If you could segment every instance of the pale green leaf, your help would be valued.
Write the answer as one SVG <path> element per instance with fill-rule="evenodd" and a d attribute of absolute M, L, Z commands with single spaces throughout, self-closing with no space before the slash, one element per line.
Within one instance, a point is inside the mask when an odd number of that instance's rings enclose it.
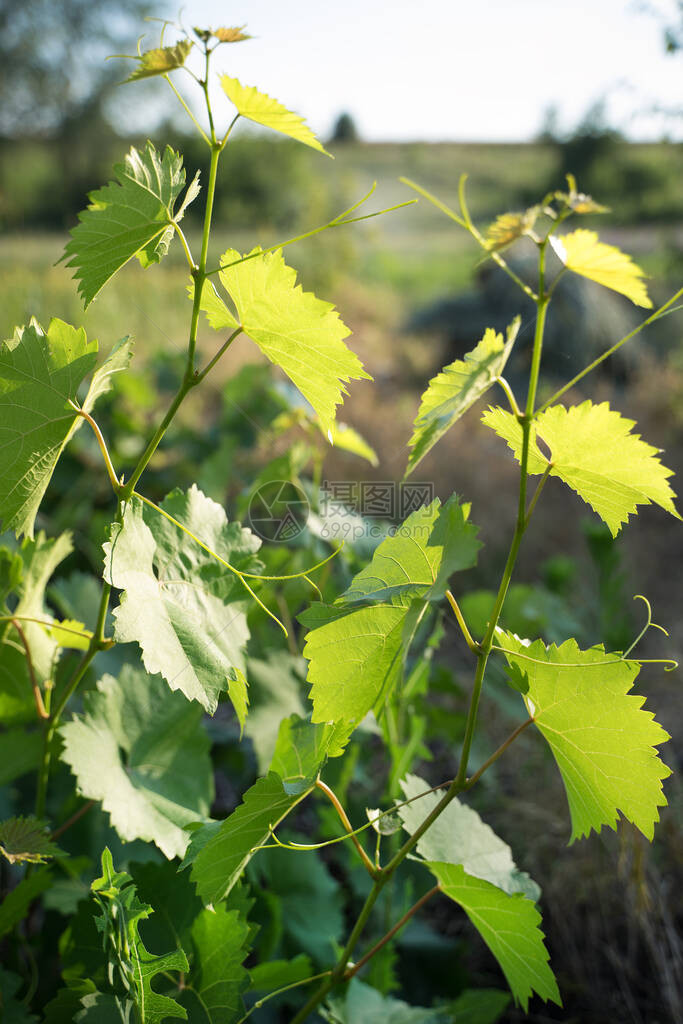
<path fill-rule="evenodd" d="M 72 539 L 70 533 L 64 533 L 55 538 L 47 538 L 41 531 L 34 539 L 24 538 L 20 550 L 24 566 L 24 577 L 18 590 L 19 600 L 14 612 L 17 617 L 35 618 L 51 622 L 52 618 L 45 605 L 45 591 L 56 569 L 72 551 Z M 28 621 L 21 623 L 30 648 L 34 671 L 39 680 L 51 678 L 58 644 L 41 625 Z"/>
<path fill-rule="evenodd" d="M 413 631 L 416 613 L 402 604 L 380 604 L 350 608 L 314 604 L 298 618 L 308 629 L 303 655 L 309 659 L 308 681 L 312 684 L 313 721 L 318 723 L 345 721 L 358 724 L 368 712 L 390 696 L 400 676 L 407 645 Z"/>
<path fill-rule="evenodd" d="M 468 522 L 470 507 L 459 503 L 458 496 L 454 495 L 442 507 L 439 498 L 415 511 L 388 537 L 377 548 L 369 565 L 357 574 L 339 600 L 343 604 L 365 601 L 381 601 L 419 597 L 430 600 L 438 600 L 443 597 L 451 574 L 474 566 L 481 543 L 476 539 L 478 528 Z"/>
<path fill-rule="evenodd" d="M 12 864 L 25 862 L 32 863 L 43 863 L 48 859 L 55 857 L 60 852 L 58 847 L 51 842 L 49 832 L 45 823 L 38 820 L 34 816 L 24 817 L 16 817 L 0 822 L 0 853 Z"/>
<path fill-rule="evenodd" d="M 75 620 L 66 619 L 54 622 L 45 628 L 49 636 L 56 642 L 59 647 L 86 651 L 89 646 L 93 634 L 85 628 L 84 624 Z"/>
<path fill-rule="evenodd" d="M 344 996 L 329 998 L 327 1009 L 323 1011 L 324 1019 L 332 1024 L 446 1024 L 454 1018 L 447 1011 L 414 1006 L 390 996 L 385 996 L 373 988 L 354 977 L 349 984 Z"/>
<path fill-rule="evenodd" d="M 176 69 L 183 66 L 193 46 L 192 40 L 182 39 L 177 44 L 148 50 L 142 53 L 140 57 L 136 58 L 138 65 L 125 81 L 130 82 L 154 76 L 167 74 Z"/>
<path fill-rule="evenodd" d="M 546 410 L 531 425 L 529 474 L 542 473 L 549 464 L 536 443 L 538 437 L 550 448 L 550 475 L 559 477 L 580 495 L 604 521 L 614 537 L 632 514 L 636 514 L 638 505 L 655 503 L 676 517 L 681 518 L 672 501 L 676 497 L 667 480 L 674 474 L 659 461 L 659 451 L 631 432 L 636 424 L 610 408 L 607 402 L 597 405 L 585 400 L 580 406 L 565 407 L 557 405 Z M 522 428 L 515 418 L 500 408 L 484 413 L 483 421 L 505 439 L 519 461 L 521 457 Z"/>
<path fill-rule="evenodd" d="M 233 331 L 241 326 L 235 318 L 219 295 L 212 281 L 207 279 L 203 284 L 200 307 L 205 314 L 210 325 L 214 330 L 221 331 L 226 330 Z M 188 296 L 193 302 L 194 298 L 194 283 L 191 278 L 188 288 Z"/>
<path fill-rule="evenodd" d="M 532 901 L 520 893 L 508 894 L 489 882 L 469 875 L 462 866 L 450 863 L 432 862 L 427 865 L 437 879 L 443 892 L 462 907 L 500 965 L 516 1001 L 521 1004 L 526 1013 L 530 997 L 536 992 L 542 999 L 562 1005 L 555 979 L 548 962 L 549 956 L 544 943 L 544 935 L 540 928 L 541 916 Z"/>
<path fill-rule="evenodd" d="M 228 671 L 227 675 L 228 685 L 228 696 L 235 710 L 240 727 L 240 738 L 242 737 L 247 716 L 249 701 L 246 678 L 243 672 L 239 668 L 231 667 Z"/>
<path fill-rule="evenodd" d="M 636 305 L 647 308 L 652 308 L 652 304 L 643 281 L 644 273 L 631 257 L 615 247 L 599 241 L 598 233 L 585 229 L 579 229 L 571 233 L 559 237 L 551 236 L 550 241 L 556 254 L 566 267 L 576 273 L 624 295 Z"/>
<path fill-rule="evenodd" d="M 100 916 L 94 921 L 103 938 L 103 945 L 112 963 L 125 973 L 127 989 L 135 1001 L 140 1024 L 161 1024 L 169 1018 L 187 1019 L 187 1013 L 175 1000 L 152 989 L 152 982 L 161 974 L 168 978 L 168 972 L 187 971 L 190 966 L 182 949 L 159 955 L 152 954 L 146 947 L 139 934 L 139 924 L 153 913 L 151 906 L 140 901 L 130 875 L 115 871 L 109 849 L 105 848 L 102 857 L 102 876 L 92 882 L 91 891 L 99 906 Z"/>
<path fill-rule="evenodd" d="M 133 354 L 133 340 L 131 336 L 126 336 L 115 343 L 107 357 L 94 373 L 86 396 L 81 407 L 86 412 L 91 413 L 98 398 L 109 392 L 114 385 L 114 378 L 116 374 L 127 371 Z"/>
<path fill-rule="evenodd" d="M 63 258 L 71 257 L 66 265 L 75 269 L 74 277 L 79 281 L 79 291 L 87 307 L 108 280 L 135 255 L 144 267 L 160 261 L 167 251 L 175 229 L 174 222 L 180 219 L 184 206 L 174 215 L 175 203 L 185 183 L 185 173 L 180 155 L 167 146 L 162 157 L 149 141 L 141 153 L 132 147 L 122 164 L 117 164 L 114 169 L 117 179 L 89 195 L 90 205 L 79 216 L 79 223 L 72 231 Z"/>
<path fill-rule="evenodd" d="M 228 895 L 253 855 L 269 838 L 271 831 L 308 792 L 291 792 L 276 773 L 271 771 L 246 791 L 242 802 L 232 814 L 222 823 L 213 822 L 193 832 L 183 866 L 192 865 L 191 876 L 196 885 L 198 894 L 206 904 L 214 904 Z"/>
<path fill-rule="evenodd" d="M 406 474 L 410 474 L 424 457 L 457 420 L 482 396 L 502 373 L 518 333 L 521 320 L 518 316 L 507 329 L 505 342 L 502 335 L 489 327 L 475 348 L 462 359 L 451 363 L 432 379 L 422 397 L 413 435 L 409 443 L 413 450 L 410 454 Z"/>
<path fill-rule="evenodd" d="M 245 25 L 233 27 L 220 27 L 212 30 L 211 35 L 222 43 L 233 43 L 253 38 L 242 30 L 246 27 Z"/>
<path fill-rule="evenodd" d="M 314 409 L 324 434 L 331 430 L 337 405 L 341 403 L 350 379 L 370 379 L 358 358 L 343 342 L 350 332 L 332 305 L 303 290 L 296 282 L 296 271 L 285 264 L 281 251 L 266 254 L 256 250 L 245 260 L 235 250 L 227 250 L 221 259 L 220 281 L 235 305 L 242 329 L 258 346 L 267 358 L 283 370 Z M 221 315 L 214 291 L 210 288 L 203 291 L 202 303 L 213 326 L 229 326 L 231 315 L 227 310 Z"/>
<path fill-rule="evenodd" d="M 438 861 L 461 865 L 468 875 L 487 881 L 509 894 L 522 892 L 536 902 L 541 894 L 539 888 L 527 874 L 519 871 L 513 860 L 511 848 L 480 818 L 477 812 L 454 798 L 418 842 L 417 851 L 426 861 Z M 444 795 L 444 790 L 414 799 L 430 788 L 428 783 L 416 775 L 408 775 L 401 784 L 406 800 L 413 801 L 400 809 L 399 813 L 409 834 L 413 834 L 428 814 L 432 812 Z"/>
<path fill-rule="evenodd" d="M 247 670 L 251 699 L 249 714 L 245 727 L 245 734 L 253 746 L 259 774 L 265 774 L 270 766 L 276 744 L 281 722 L 292 714 L 303 718 L 307 712 L 303 698 L 305 671 L 305 662 L 299 657 L 294 657 L 280 650 L 276 650 L 263 659 L 249 658 Z"/>
<path fill-rule="evenodd" d="M 190 839 L 184 825 L 207 815 L 213 795 L 213 787 L 208 738 L 201 727 L 201 707 L 186 701 L 181 694 L 171 692 L 159 677 L 152 677 L 130 666 L 125 666 L 118 680 L 106 675 L 84 699 L 84 715 L 62 726 L 60 732 L 64 747 L 62 758 L 75 773 L 80 794 L 100 802 L 124 842 L 138 838 L 154 842 L 167 857 L 182 855 Z"/>
<path fill-rule="evenodd" d="M 670 738 L 651 713 L 642 709 L 645 697 L 630 693 L 639 671 L 639 664 L 605 652 L 601 645 L 582 652 L 574 639 L 546 648 L 540 639 L 530 645 L 511 634 L 498 632 L 497 643 L 515 653 L 506 654 L 507 659 L 527 674 L 530 686 L 524 698 L 530 715 L 550 746 L 562 775 L 568 798 L 572 822 L 572 841 L 606 825 L 615 829 L 620 813 L 642 831 L 651 841 L 659 815 L 658 808 L 666 805 L 661 782 L 672 773 L 658 756 L 657 747 Z"/>
<path fill-rule="evenodd" d="M 46 334 L 36 322 L 17 330 L 13 338 L 4 342 L 0 348 L 0 518 L 3 530 L 14 530 L 17 536 L 24 532 L 32 538 L 35 517 L 61 452 L 73 429 L 77 416 L 69 401 L 75 402 L 81 382 L 92 369 L 96 361 L 97 345 L 95 341 L 88 342 L 84 329 L 77 330 L 58 319 L 52 319 Z"/>
<path fill-rule="evenodd" d="M 242 116 L 265 127 L 275 130 L 330 156 L 307 125 L 302 117 L 288 110 L 278 101 L 252 87 L 244 86 L 236 79 L 222 74 L 220 81 L 223 90 Z"/>
<path fill-rule="evenodd" d="M 123 592 L 119 607 L 114 610 L 115 638 L 120 642 L 136 641 L 141 647 L 145 666 L 150 674 L 161 673 L 173 690 L 180 690 L 188 699 L 199 701 L 211 714 L 215 711 L 220 693 L 233 690 L 238 716 L 246 709 L 245 692 L 230 674 L 233 669 L 244 672 L 243 650 L 249 635 L 246 620 L 246 590 L 237 577 L 164 516 L 134 498 L 128 503 L 122 526 L 114 525 L 109 543 L 105 544 L 105 577 Z M 251 573 L 260 565 L 252 558 L 261 541 L 238 523 L 228 523 L 224 509 L 193 486 L 187 492 L 173 491 L 160 506 L 227 562 Z"/>

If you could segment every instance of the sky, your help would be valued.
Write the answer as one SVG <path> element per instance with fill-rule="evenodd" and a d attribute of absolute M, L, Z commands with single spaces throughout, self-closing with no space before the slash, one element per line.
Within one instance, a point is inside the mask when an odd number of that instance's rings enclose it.
<path fill-rule="evenodd" d="M 306 118 L 312 129 L 325 138 L 341 110 L 352 114 L 362 138 L 375 141 L 408 140 L 512 141 L 532 139 L 540 129 L 546 109 L 556 106 L 561 130 L 572 130 L 595 100 L 605 99 L 609 122 L 633 139 L 683 138 L 683 118 L 667 120 L 651 112 L 654 106 L 683 106 L 683 53 L 667 57 L 663 43 L 664 24 L 676 21 L 676 0 L 452 0 L 252 0 L 190 0 L 181 11 L 185 26 L 246 25 L 254 39 L 219 49 L 215 66 L 273 96 Z M 659 18 L 643 10 L 646 6 L 659 11 Z M 144 46 L 157 45 L 151 33 Z"/>

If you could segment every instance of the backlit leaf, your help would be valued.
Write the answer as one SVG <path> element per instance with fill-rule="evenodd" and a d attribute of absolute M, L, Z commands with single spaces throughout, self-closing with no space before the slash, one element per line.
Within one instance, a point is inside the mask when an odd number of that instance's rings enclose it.
<path fill-rule="evenodd" d="M 643 281 L 644 273 L 631 257 L 615 247 L 599 241 L 597 233 L 586 229 L 579 229 L 574 232 L 557 237 L 551 236 L 550 241 L 558 257 L 566 267 L 576 273 L 624 295 L 636 305 L 647 308 L 652 308 L 652 304 Z"/>
<path fill-rule="evenodd" d="M 389 536 L 377 548 L 370 563 L 356 575 L 337 603 L 348 604 L 363 601 L 385 601 L 396 597 L 407 598 L 418 597 L 436 601 L 443 597 L 451 574 L 473 567 L 481 544 L 477 539 L 478 528 L 468 522 L 470 505 L 461 505 L 455 494 L 442 506 L 438 498 L 416 510 Z"/>
<path fill-rule="evenodd" d="M 78 417 L 68 401 L 76 401 L 80 384 L 96 362 L 97 342 L 88 342 L 84 329 L 77 330 L 58 319 L 52 319 L 46 334 L 36 321 L 16 331 L 14 337 L 4 342 L 0 348 L 0 518 L 3 530 L 14 530 L 18 537 L 22 532 L 32 537 L 36 515 L 58 459 Z"/>
<path fill-rule="evenodd" d="M 276 773 L 271 771 L 246 791 L 242 802 L 224 822 L 214 822 L 193 832 L 183 866 L 192 865 L 191 876 L 204 903 L 216 903 L 228 895 L 252 856 L 269 838 L 271 831 L 306 794 L 306 790 L 299 792 L 291 792 Z"/>
<path fill-rule="evenodd" d="M 181 694 L 171 692 L 163 681 L 130 666 L 124 666 L 118 680 L 106 675 L 84 699 L 84 714 L 63 725 L 60 732 L 64 747 L 62 758 L 75 774 L 79 790 L 85 797 L 100 801 L 122 839 L 128 841 L 138 838 L 154 842 L 168 858 L 183 854 L 190 839 L 184 825 L 207 815 L 213 795 L 213 787 L 208 738 L 201 726 L 201 707 L 187 702 Z"/>
<path fill-rule="evenodd" d="M 661 760 L 656 748 L 670 738 L 651 713 L 642 709 L 645 697 L 630 693 L 639 671 L 639 664 L 605 652 L 601 645 L 582 652 L 574 639 L 546 648 L 541 639 L 529 644 L 511 634 L 498 631 L 497 643 L 515 653 L 506 653 L 507 660 L 528 674 L 529 688 L 523 698 L 534 723 L 548 742 L 561 772 L 567 793 L 572 821 L 572 841 L 606 825 L 615 829 L 620 812 L 651 840 L 659 815 L 658 808 L 666 805 L 661 782 L 672 772 Z"/>
<path fill-rule="evenodd" d="M 94 373 L 86 396 L 81 407 L 85 412 L 91 413 L 98 398 L 112 390 L 115 375 L 127 371 L 133 354 L 133 340 L 131 336 L 126 336 L 115 343 L 107 357 Z"/>
<path fill-rule="evenodd" d="M 149 141 L 142 152 L 132 147 L 122 164 L 117 164 L 114 169 L 117 179 L 89 195 L 90 205 L 79 216 L 79 223 L 72 231 L 63 258 L 71 257 L 66 266 L 74 268 L 79 290 L 86 308 L 108 280 L 135 255 L 144 267 L 160 261 L 167 252 L 174 232 L 174 222 L 180 219 L 186 203 L 174 214 L 175 203 L 185 183 L 185 173 L 180 155 L 167 146 L 162 157 Z M 188 190 L 192 197 L 198 193 L 196 178 Z"/>
<path fill-rule="evenodd" d="M 105 576 L 114 586 L 124 591 L 115 614 L 115 638 L 120 642 L 136 641 L 141 647 L 145 666 L 150 674 L 161 673 L 173 690 L 179 690 L 190 700 L 198 700 L 210 713 L 214 713 L 220 692 L 232 691 L 238 716 L 243 716 L 246 709 L 246 693 L 232 670 L 244 671 L 243 650 L 249 635 L 246 622 L 246 591 L 236 576 L 203 549 L 194 540 L 160 514 L 133 497 L 126 510 L 122 526 L 114 525 L 109 543 L 105 544 Z M 224 509 L 193 486 L 187 492 L 173 491 L 160 506 L 231 565 L 253 572 L 260 564 L 252 557 L 261 545 L 259 539 L 238 523 L 228 523 Z"/>
<path fill-rule="evenodd" d="M 278 101 L 252 87 L 243 86 L 238 80 L 227 75 L 222 75 L 220 81 L 223 90 L 242 116 L 254 122 L 284 134 L 319 151 L 329 155 L 302 118 L 298 115 L 288 110 Z"/>
<path fill-rule="evenodd" d="M 253 37 L 243 31 L 245 25 L 237 27 L 220 27 L 213 30 L 211 34 L 222 43 L 232 43 L 247 40 Z"/>
<path fill-rule="evenodd" d="M 136 58 L 138 65 L 125 81 L 130 82 L 158 75 L 163 75 L 184 65 L 184 64 L 194 44 L 188 39 L 182 39 L 176 45 L 151 49 L 142 53 L 140 57 Z"/>
<path fill-rule="evenodd" d="M 536 438 L 542 439 L 551 451 L 550 475 L 559 477 L 579 494 L 605 522 L 614 537 L 640 504 L 656 503 L 676 517 L 681 518 L 673 503 L 675 495 L 668 482 L 673 472 L 662 465 L 658 457 L 659 451 L 631 432 L 636 424 L 610 408 L 607 402 L 596 405 L 586 400 L 581 405 L 568 408 L 558 405 L 548 408 L 531 424 L 529 474 L 543 473 L 549 463 L 536 443 Z M 522 448 L 522 429 L 515 417 L 500 408 L 487 410 L 481 420 L 507 441 L 519 462 Z"/>
<path fill-rule="evenodd" d="M 20 550 L 23 563 L 23 579 L 18 589 L 19 601 L 14 611 L 17 617 L 35 618 L 50 622 L 52 618 L 45 605 L 45 590 L 56 569 L 72 551 L 72 541 L 70 533 L 63 533 L 57 537 L 48 539 L 41 531 L 34 539 L 24 538 Z M 58 644 L 43 626 L 26 620 L 22 626 L 30 648 L 34 670 L 39 683 L 52 677 Z M 0 652 L 0 663 L 4 660 Z"/>
<path fill-rule="evenodd" d="M 331 426 L 331 443 L 336 447 L 366 460 L 373 466 L 377 466 L 379 461 L 376 453 L 364 438 L 352 427 L 336 420 Z"/>
<path fill-rule="evenodd" d="M 548 962 L 549 958 L 540 926 L 541 917 L 533 902 L 521 893 L 509 894 L 489 882 L 469 875 L 462 866 L 440 862 L 431 862 L 428 866 L 437 879 L 443 892 L 462 907 L 500 965 L 515 999 L 526 1012 L 530 997 L 536 992 L 542 999 L 562 1005 L 555 978 Z"/>
<path fill-rule="evenodd" d="M 488 389 L 502 373 L 516 338 L 521 320 L 517 317 L 508 328 L 506 340 L 491 328 L 486 330 L 482 339 L 472 351 L 466 354 L 463 360 L 457 360 L 444 368 L 437 376 L 432 379 L 422 397 L 413 435 L 409 443 L 413 449 L 409 458 L 406 475 L 410 474 L 423 458 L 447 431 Z"/>
<path fill-rule="evenodd" d="M 242 328 L 268 358 L 283 370 L 317 413 L 324 434 L 331 430 L 337 405 L 342 403 L 349 379 L 370 379 L 358 358 L 343 342 L 350 332 L 332 305 L 303 290 L 296 282 L 296 271 L 285 263 L 281 252 L 265 253 L 255 250 L 251 258 L 242 260 L 238 252 L 229 249 L 221 258 L 220 280 L 235 305 Z M 226 309 L 222 315 L 215 291 L 205 288 L 202 294 L 202 304 L 212 325 L 218 329 L 231 326 L 232 314 Z"/>
<path fill-rule="evenodd" d="M 541 211 L 539 206 L 534 206 L 521 213 L 517 212 L 509 212 L 498 216 L 496 220 L 488 229 L 485 236 L 486 246 L 489 250 L 498 251 L 513 243 L 519 238 L 532 232 L 535 222 Z"/>

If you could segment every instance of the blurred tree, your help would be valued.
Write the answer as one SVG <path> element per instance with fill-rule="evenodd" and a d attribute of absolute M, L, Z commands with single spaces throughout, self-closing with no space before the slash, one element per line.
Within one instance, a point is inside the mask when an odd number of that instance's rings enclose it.
<path fill-rule="evenodd" d="M 74 122 L 83 107 L 92 109 L 93 97 L 104 97 L 107 86 L 120 79 L 120 70 L 104 64 L 105 56 L 132 47 L 141 30 L 143 18 L 163 5 L 152 0 L 8 0 L 0 0 L 0 137 L 20 137 L 59 134 L 65 122 Z"/>
<path fill-rule="evenodd" d="M 347 112 L 343 112 L 339 116 L 336 121 L 330 141 L 332 143 L 343 143 L 354 142 L 358 140 L 358 131 L 353 117 Z"/>

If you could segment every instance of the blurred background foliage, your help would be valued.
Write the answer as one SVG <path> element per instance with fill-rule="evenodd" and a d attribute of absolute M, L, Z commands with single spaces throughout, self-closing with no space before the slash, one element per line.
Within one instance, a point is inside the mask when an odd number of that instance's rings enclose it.
<path fill-rule="evenodd" d="M 524 320 L 512 380 L 522 376 L 533 330 L 527 302 L 443 216 L 423 202 L 406 210 L 296 244 L 287 252 L 305 287 L 335 301 L 353 332 L 351 342 L 376 380 L 353 389 L 342 415 L 370 441 L 379 456 L 377 467 L 327 445 L 302 424 L 281 430 L 289 399 L 243 338 L 233 346 L 206 392 L 189 400 L 149 475 L 149 495 L 157 501 L 174 486 L 196 480 L 207 494 L 244 516 L 255 481 L 277 474 L 305 488 L 315 512 L 299 547 L 267 549 L 270 572 L 293 571 L 328 553 L 316 500 L 321 479 L 398 481 L 404 472 L 411 424 L 428 377 L 473 346 L 486 325 L 503 326 L 519 311 Z M 156 13 L 144 0 L 92 4 L 91 0 L 1 0 L 0 11 L 0 311 L 4 338 L 32 315 L 83 324 L 105 351 L 124 333 L 136 336 L 136 361 L 99 416 L 117 468 L 129 467 L 181 374 L 188 312 L 186 263 L 178 249 L 150 272 L 128 265 L 84 314 L 67 270 L 56 262 L 87 193 L 111 178 L 111 167 L 144 138 L 113 126 L 109 111 L 122 65 L 101 61 L 110 52 L 133 52 L 142 13 Z M 572 130 L 561 133 L 550 110 L 535 140 L 524 144 L 376 143 L 360 138 L 352 117 L 341 111 L 328 142 L 334 163 L 292 143 L 247 130 L 235 134 L 221 163 L 212 250 L 216 257 L 229 245 L 244 251 L 315 228 L 379 183 L 373 210 L 411 198 L 398 176 L 410 177 L 454 206 L 460 173 L 468 171 L 472 214 L 483 226 L 499 213 L 536 202 L 568 172 L 613 213 L 585 222 L 635 257 L 648 273 L 655 305 L 680 286 L 683 268 L 682 144 L 668 142 L 634 144 L 610 126 L 599 98 Z M 518 861 L 543 884 L 546 932 L 567 1009 L 500 1010 L 504 1021 L 672 1022 L 683 1017 L 681 986 L 681 787 L 675 776 L 668 785 L 669 807 L 652 848 L 628 828 L 566 848 L 567 819 L 561 784 L 542 747 L 527 734 L 477 791 L 478 808 L 515 849 Z M 625 648 L 640 629 L 632 594 L 643 591 L 670 632 L 666 655 L 683 653 L 680 576 L 683 542 L 678 524 L 646 509 L 616 543 L 572 496 L 551 480 L 524 549 L 503 621 L 519 633 Z M 463 609 L 475 633 L 485 620 L 515 517 L 516 470 L 506 453 L 472 415 L 456 425 L 419 471 L 444 499 L 454 490 L 468 498 L 487 545 L 477 569 L 468 575 Z M 293 621 L 288 648 L 257 609 L 251 617 L 253 714 L 242 745 L 234 721 L 212 720 L 218 815 L 232 810 L 273 729 L 266 710 L 278 695 L 278 715 L 301 709 L 306 698 L 294 618 L 311 598 L 301 582 L 260 596 Z M 666 318 L 569 399 L 605 400 L 637 421 L 645 439 L 667 449 L 666 465 L 683 472 L 683 344 L 680 315 Z M 87 615 L 89 580 L 100 571 L 100 544 L 111 515 L 111 494 L 93 441 L 84 429 L 60 462 L 38 525 L 50 533 L 73 529 L 77 548 L 49 599 L 63 614 Z M 410 668 L 415 728 L 408 747 L 433 784 L 451 776 L 462 735 L 463 696 L 470 684 L 467 652 L 457 631 L 446 621 L 430 624 L 421 655 Z M 487 954 L 438 903 L 423 924 L 412 924 L 389 957 L 372 966 L 376 987 L 429 1002 L 429 985 L 455 997 L 466 984 L 501 985 Z M 563 381 L 640 320 L 626 300 L 575 277 L 558 294 L 549 316 L 546 380 Z M 355 760 L 347 758 L 332 783 L 360 821 L 379 778 L 395 791 L 379 736 L 369 734 Z M 160 113 L 152 139 L 182 151 L 189 174 L 207 172 L 207 153 L 152 83 L 147 94 Z M 288 954 L 302 937 L 284 934 L 267 896 L 280 884 L 268 858 L 253 868 L 263 954 Z M 474 755 L 480 762 L 519 720 L 512 693 L 493 667 L 484 734 Z M 641 676 L 651 709 L 673 735 L 681 737 L 680 685 L 655 667 Z M 316 883 L 329 906 L 326 935 L 339 938 L 339 883 L 359 901 L 364 881 L 338 847 L 332 872 Z M 331 568 L 320 586 L 331 600 L 367 558 L 371 545 L 359 538 Z M 681 24 L 661 25 L 671 60 L 680 60 Z M 77 849 L 88 826 L 94 852 L 105 827 L 94 814 L 73 839 Z M 531 271 L 523 242 L 513 256 L 521 275 Z M 197 237 L 201 201 L 188 212 L 189 236 Z M 663 750 L 671 768 L 680 760 L 680 739 Z M 662 647 L 651 635 L 640 649 L 644 658 Z M 208 354 L 215 342 L 205 330 L 199 345 Z M 311 824 L 304 813 L 295 826 L 305 835 Z M 46 919 L 57 943 L 55 911 Z"/>

